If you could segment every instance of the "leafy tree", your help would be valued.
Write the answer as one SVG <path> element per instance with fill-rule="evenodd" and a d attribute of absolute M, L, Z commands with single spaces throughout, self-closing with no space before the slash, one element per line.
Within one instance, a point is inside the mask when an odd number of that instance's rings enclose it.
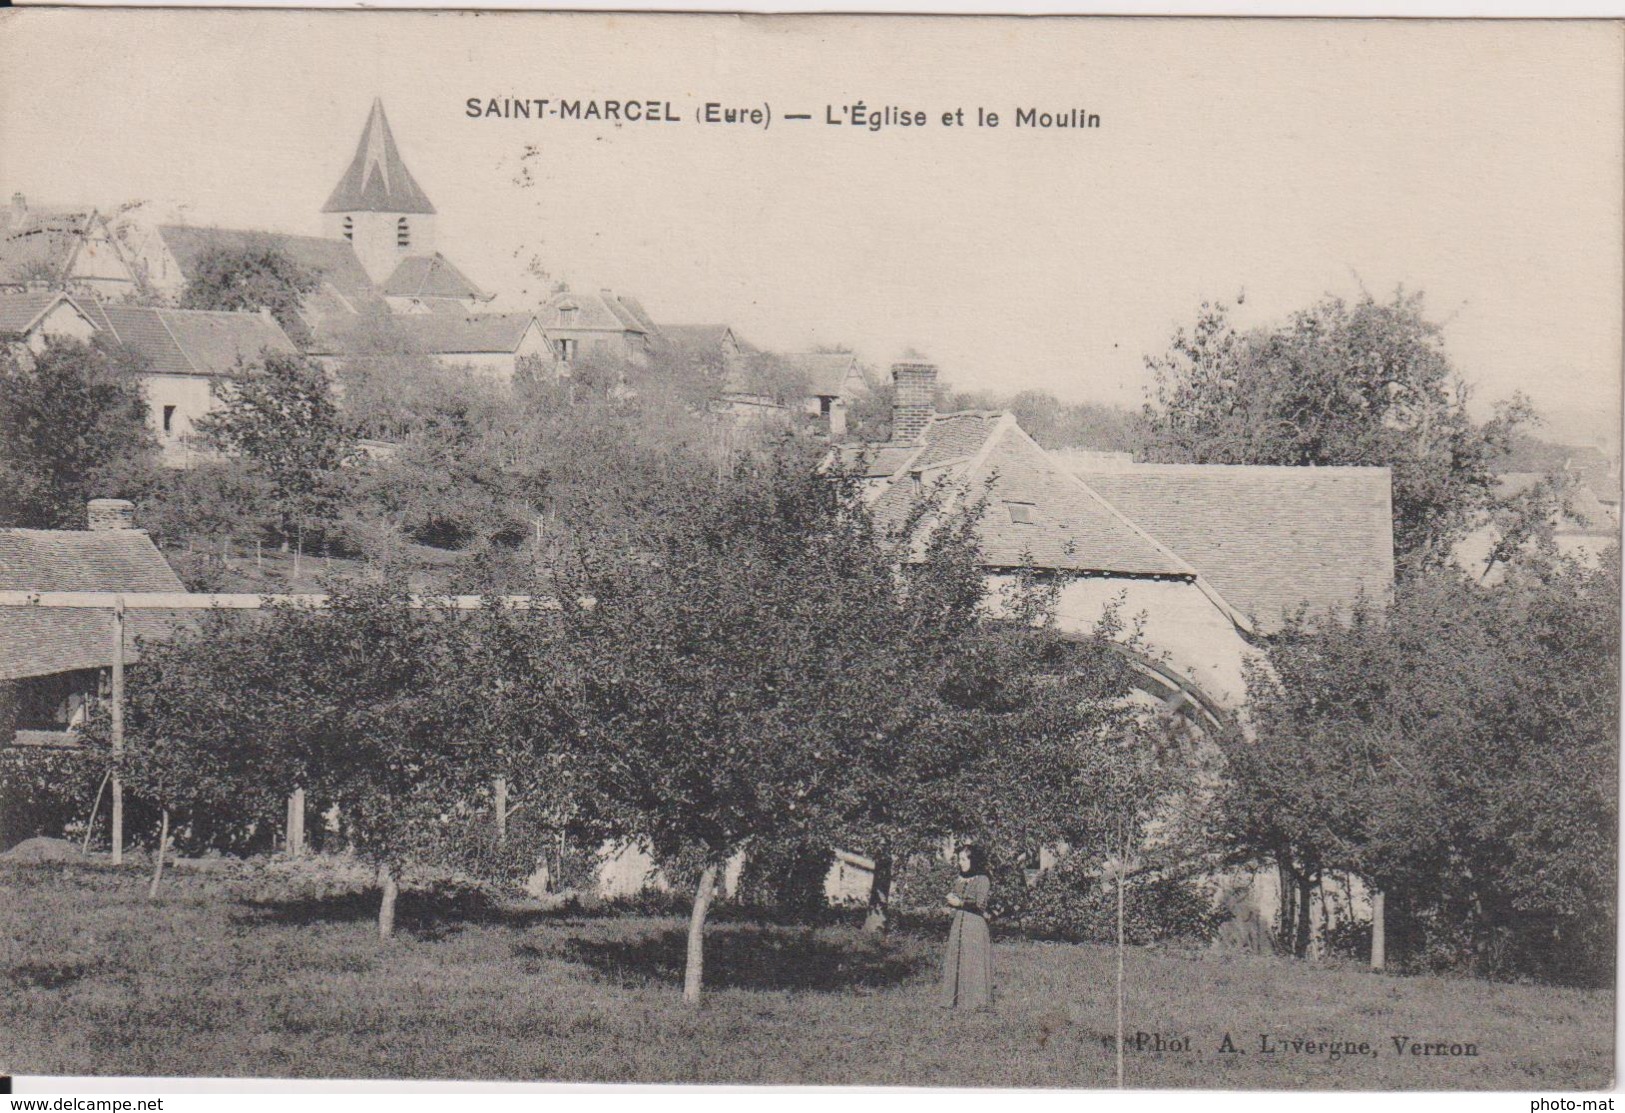
<path fill-rule="evenodd" d="M 684 997 L 698 1001 L 703 977 L 703 932 L 719 869 L 737 852 L 797 846 L 888 845 L 904 852 L 935 835 L 986 831 L 1020 844 L 1078 828 L 1070 808 L 1085 781 L 1087 739 L 1103 719 L 1102 708 L 1056 681 L 1079 674 L 1055 666 L 1044 679 L 1030 679 L 1020 668 L 1035 659 L 1015 627 L 982 626 L 988 587 L 977 562 L 971 514 L 948 514 L 926 530 L 922 561 L 900 562 L 908 547 L 875 526 L 852 478 L 818 473 L 805 449 L 792 440 L 776 454 L 746 457 L 729 475 L 666 491 L 680 501 L 643 546 L 581 545 L 558 571 L 560 605 L 546 714 L 531 716 L 540 749 L 564 762 L 586 828 L 610 837 L 646 841 L 662 861 L 698 861 Z M 1044 757 L 1005 797 L 996 786 L 1020 764 L 1013 754 Z M 1015 805 L 1040 798 L 1050 803 L 1023 816 Z"/>
<path fill-rule="evenodd" d="M 126 723 L 132 777 L 183 816 L 228 808 L 257 823 L 273 822 L 282 798 L 296 786 L 339 811 L 345 835 L 356 853 L 380 867 L 379 935 L 391 935 L 399 883 L 405 869 L 444 854 L 448 838 L 461 829 L 457 817 L 481 806 L 500 747 L 484 708 L 494 690 L 477 624 L 463 621 L 455 610 L 412 609 L 405 595 L 385 586 L 339 586 L 325 609 L 279 605 L 252 617 L 214 615 L 197 631 L 151 649 L 131 675 Z"/>
<path fill-rule="evenodd" d="M 1190 463 L 1385 466 L 1392 469 L 1395 544 L 1403 572 L 1438 567 L 1494 501 L 1493 465 L 1510 447 L 1512 435 L 1531 415 L 1521 396 L 1500 407 L 1491 421 L 1476 424 L 1467 413 L 1468 392 L 1444 350 L 1439 327 L 1424 316 L 1421 295 L 1398 292 L 1386 303 L 1367 296 L 1352 304 L 1333 296 L 1293 315 L 1286 324 L 1242 335 L 1234 330 L 1223 305 L 1204 305 L 1194 329 L 1177 331 L 1168 354 L 1146 360 L 1157 382 L 1141 418 L 1146 453 L 1153 461 Z"/>
<path fill-rule="evenodd" d="M 194 423 L 203 441 L 227 455 L 244 461 L 255 475 L 263 479 L 276 501 L 281 537 L 302 543 L 307 529 L 332 521 L 341 495 L 342 469 L 355 459 L 355 440 L 342 421 L 324 370 L 302 357 L 268 353 L 262 373 L 244 375 L 223 387 L 223 405 Z"/>
<path fill-rule="evenodd" d="M 255 312 L 266 308 L 289 336 L 301 346 L 308 342 L 311 334 L 301 314 L 304 298 L 319 285 L 320 275 L 296 262 L 269 238 L 238 246 L 214 245 L 207 248 L 195 259 L 188 282 L 180 294 L 181 307 L 193 309 Z"/>
<path fill-rule="evenodd" d="M 1396 943 L 1420 964 L 1431 947 L 1437 962 L 1501 973 L 1528 973 L 1565 980 L 1610 980 L 1614 914 L 1619 672 L 1619 566 L 1616 546 L 1596 569 L 1562 557 L 1516 562 L 1502 583 L 1491 588 L 1448 573 L 1404 582 L 1390 614 L 1365 606 L 1343 621 L 1297 622 L 1271 648 L 1271 673 L 1256 672 L 1249 689 L 1257 736 L 1229 747 L 1228 836 L 1238 853 L 1276 860 L 1296 883 L 1301 906 L 1308 887 L 1325 871 L 1347 869 L 1393 895 Z M 1309 927 L 1300 913 L 1293 943 L 1301 954 Z"/>
<path fill-rule="evenodd" d="M 132 355 L 114 347 L 53 338 L 37 356 L 20 357 L 12 350 L 0 355 L 0 517 L 6 525 L 39 528 L 83 529 L 87 500 L 97 497 L 137 497 L 155 478 L 157 444 L 146 423 L 147 409 L 136 374 L 141 364 Z"/>

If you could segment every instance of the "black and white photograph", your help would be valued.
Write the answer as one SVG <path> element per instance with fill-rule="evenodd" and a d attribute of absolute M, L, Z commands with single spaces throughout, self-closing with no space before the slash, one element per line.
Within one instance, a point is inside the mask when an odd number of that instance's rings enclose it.
<path fill-rule="evenodd" d="M 109 1078 L 1144 1091 L 1607 1091 L 1615 1085 L 1620 723 L 1621 375 L 1625 330 L 1625 26 L 1618 22 L 28 8 L 0 10 L 0 1086 L 23 1095 Z"/>

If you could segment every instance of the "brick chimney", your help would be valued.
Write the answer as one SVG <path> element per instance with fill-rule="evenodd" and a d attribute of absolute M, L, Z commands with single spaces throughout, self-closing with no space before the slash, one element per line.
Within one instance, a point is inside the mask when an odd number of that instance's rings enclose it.
<path fill-rule="evenodd" d="M 893 442 L 908 443 L 917 442 L 934 415 L 934 393 L 938 368 L 934 364 L 919 362 L 899 362 L 893 364 L 891 372 L 895 389 L 891 427 L 891 438 Z"/>
<path fill-rule="evenodd" d="M 11 198 L 10 210 L 8 216 L 10 228 L 15 229 L 20 227 L 27 214 L 27 204 L 25 194 L 15 191 Z"/>
<path fill-rule="evenodd" d="M 91 499 L 88 504 L 88 530 L 95 532 L 108 532 L 134 529 L 134 504 L 127 499 Z"/>

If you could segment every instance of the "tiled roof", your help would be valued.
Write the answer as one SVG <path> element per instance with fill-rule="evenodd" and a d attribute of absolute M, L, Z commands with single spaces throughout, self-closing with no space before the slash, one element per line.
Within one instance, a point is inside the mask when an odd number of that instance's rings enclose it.
<path fill-rule="evenodd" d="M 399 153 L 380 100 L 375 99 L 354 156 L 346 172 L 322 209 L 323 213 L 370 212 L 434 214 L 435 209 L 407 169 Z"/>
<path fill-rule="evenodd" d="M 76 250 L 96 219 L 95 210 L 87 208 L 45 208 L 30 206 L 15 225 L 8 223 L 0 240 L 0 283 L 45 278 L 59 278 L 66 272 Z"/>
<path fill-rule="evenodd" d="M 305 312 L 313 318 L 386 308 L 349 241 L 260 231 L 162 224 L 158 233 L 185 277 L 190 278 L 201 255 L 216 247 L 240 251 L 262 245 L 275 247 L 295 263 L 319 276 L 323 285 L 306 297 Z"/>
<path fill-rule="evenodd" d="M 649 334 L 658 331 L 634 299 L 619 296 L 606 290 L 592 293 L 567 291 L 553 295 L 543 307 L 539 319 L 544 328 L 557 328 L 638 333 Z"/>
<path fill-rule="evenodd" d="M 278 324 L 267 315 L 256 313 L 170 309 L 86 301 L 92 320 L 118 342 L 138 353 L 153 373 L 213 376 L 229 375 L 261 361 L 265 351 L 292 355 L 297 349 Z"/>
<path fill-rule="evenodd" d="M 143 530 L 89 531 L 0 529 L 0 590 L 69 591 L 180 592 L 186 590 Z M 8 608 L 0 609 L 0 681 L 110 665 L 112 652 L 109 614 L 101 610 Z M 137 611 L 127 614 L 127 660 L 134 660 L 137 638 L 161 638 L 171 630 L 173 619 L 161 612 Z"/>
<path fill-rule="evenodd" d="M 1021 430 L 1012 415 L 994 412 L 970 412 L 937 416 L 927 426 L 919 445 L 904 455 L 905 445 L 877 446 L 873 461 L 888 458 L 897 462 L 892 482 L 873 504 L 881 522 L 900 523 L 920 493 L 942 479 L 963 487 L 967 496 L 978 499 L 986 488 L 989 504 L 980 529 L 984 563 L 992 567 L 1032 566 L 1062 571 L 1195 578 L 1195 569 L 1128 521 L 1080 479 L 1047 454 Z M 918 489 L 912 479 L 914 473 L 921 475 Z M 1023 508 L 1012 514 L 1010 504 Z"/>
<path fill-rule="evenodd" d="M 514 353 L 536 317 L 528 313 L 504 313 L 454 314 L 437 312 L 424 314 L 398 314 L 391 317 L 390 322 L 414 348 L 433 355 Z M 324 355 L 342 355 L 348 346 L 347 322 L 340 321 L 317 331 L 312 343 L 312 351 Z"/>
<path fill-rule="evenodd" d="M 732 334 L 730 326 L 719 324 L 698 324 L 694 325 L 662 325 L 659 330 L 662 340 L 670 346 L 692 352 L 709 354 L 724 351 Z"/>
<path fill-rule="evenodd" d="M 790 354 L 784 358 L 808 377 L 809 393 L 814 396 L 827 397 L 843 396 L 846 392 L 846 383 L 856 367 L 856 357 L 850 353 L 832 353 L 812 352 Z"/>
<path fill-rule="evenodd" d="M 60 301 L 66 301 L 94 323 L 92 315 L 73 298 L 59 291 L 36 292 L 0 294 L 0 335 L 14 336 L 23 335 L 53 307 Z"/>
<path fill-rule="evenodd" d="M 402 259 L 380 290 L 384 295 L 393 297 L 426 298 L 481 299 L 487 296 L 441 254 L 410 256 Z"/>
<path fill-rule="evenodd" d="M 1394 574 L 1390 471 L 1385 468 L 1130 464 L 1119 469 L 1084 472 L 1081 478 L 1130 518 L 1191 564 L 1231 605 L 1251 617 L 1265 634 L 1279 629 L 1283 614 L 1307 602 L 1311 611 L 1346 610 L 1363 592 L 1373 600 L 1388 597 Z"/>

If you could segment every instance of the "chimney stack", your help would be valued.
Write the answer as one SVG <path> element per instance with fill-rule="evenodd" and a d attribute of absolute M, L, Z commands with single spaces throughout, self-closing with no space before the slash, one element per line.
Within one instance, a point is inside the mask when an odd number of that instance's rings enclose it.
<path fill-rule="evenodd" d="M 26 196 L 20 191 L 12 194 L 9 217 L 10 227 L 14 229 L 19 228 L 27 214 Z"/>
<path fill-rule="evenodd" d="M 895 388 L 891 427 L 891 441 L 902 443 L 913 443 L 918 441 L 934 415 L 934 394 L 938 369 L 934 364 L 919 362 L 899 362 L 893 364 L 891 372 Z"/>
<path fill-rule="evenodd" d="M 103 498 L 90 500 L 88 504 L 88 529 L 93 532 L 110 532 L 134 529 L 134 504 L 128 500 Z"/>

